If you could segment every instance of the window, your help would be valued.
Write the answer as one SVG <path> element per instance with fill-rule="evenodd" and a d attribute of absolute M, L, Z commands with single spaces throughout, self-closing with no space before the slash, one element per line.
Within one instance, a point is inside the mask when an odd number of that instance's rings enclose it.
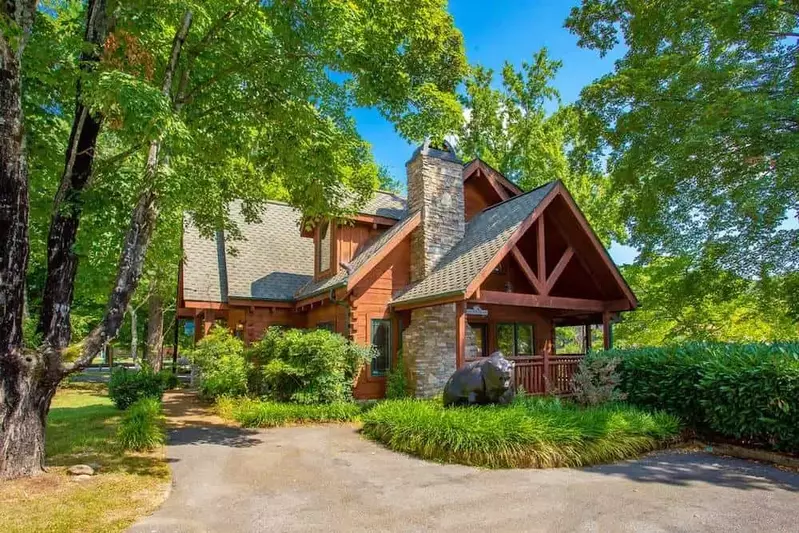
<path fill-rule="evenodd" d="M 391 357 L 391 324 L 389 320 L 379 319 L 373 319 L 371 322 L 371 342 L 378 355 L 372 360 L 371 367 L 371 376 L 385 376 L 390 369 Z"/>
<path fill-rule="evenodd" d="M 467 346 L 466 358 L 482 357 L 487 356 L 487 329 L 486 324 L 478 323 L 476 324 L 469 324 L 471 331 L 473 344 Z"/>
<path fill-rule="evenodd" d="M 331 332 L 335 331 L 334 330 L 334 326 L 333 322 L 322 322 L 317 324 L 316 328 L 321 330 L 325 330 Z"/>
<path fill-rule="evenodd" d="M 498 348 L 505 356 L 522 356 L 533 355 L 535 346 L 533 325 L 520 323 L 501 323 L 497 325 L 497 344 Z"/>
<path fill-rule="evenodd" d="M 321 224 L 319 228 L 318 249 L 317 254 L 319 258 L 319 273 L 324 272 L 330 269 L 331 236 L 330 225 L 328 221 L 326 221 Z"/>

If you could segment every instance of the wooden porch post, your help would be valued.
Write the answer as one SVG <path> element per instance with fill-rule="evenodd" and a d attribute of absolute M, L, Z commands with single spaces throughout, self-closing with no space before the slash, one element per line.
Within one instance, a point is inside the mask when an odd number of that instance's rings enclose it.
<path fill-rule="evenodd" d="M 547 340 L 545 341 L 543 353 L 543 366 L 542 370 L 544 383 L 543 384 L 544 393 L 549 394 L 551 389 L 550 384 L 551 379 L 550 370 L 550 359 L 554 346 L 555 327 L 550 323 L 549 327 L 550 329 Z"/>
<path fill-rule="evenodd" d="M 584 325 L 584 353 L 587 354 L 591 351 L 592 345 L 592 332 L 591 323 Z"/>
<path fill-rule="evenodd" d="M 604 311 L 602 317 L 603 315 L 603 333 L 604 349 L 608 350 L 612 349 L 612 326 L 610 320 L 610 311 Z"/>
<path fill-rule="evenodd" d="M 466 304 L 462 301 L 456 303 L 456 322 L 455 326 L 456 338 L 456 368 L 460 368 L 464 365 L 465 359 L 465 332 L 467 327 L 465 310 Z"/>

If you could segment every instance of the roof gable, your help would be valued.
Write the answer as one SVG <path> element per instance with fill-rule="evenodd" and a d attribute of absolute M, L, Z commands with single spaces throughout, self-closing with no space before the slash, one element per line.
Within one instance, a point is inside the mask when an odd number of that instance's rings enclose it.
<path fill-rule="evenodd" d="M 553 182 L 489 208 L 469 222 L 463 239 L 444 257 L 431 274 L 395 297 L 392 303 L 404 307 L 413 307 L 433 300 L 470 298 L 499 263 L 509 254 L 517 261 L 538 295 L 549 295 L 566 269 L 577 263 L 591 276 L 603 268 L 605 276 L 599 278 L 603 283 L 612 284 L 629 303 L 629 308 L 635 308 L 639 303 L 562 182 Z M 545 241 L 543 215 L 556 198 L 561 216 L 571 216 L 578 235 L 576 249 L 567 243 L 564 250 L 556 250 L 557 259 L 546 264 L 546 250 L 542 248 L 537 262 L 544 265 L 544 272 L 538 273 L 530 266 L 517 246 L 521 238 Z M 539 236 L 525 236 L 538 219 Z M 590 265 L 575 251 L 584 252 L 591 260 Z M 528 256 L 536 257 L 535 245 L 531 254 L 528 248 Z"/>

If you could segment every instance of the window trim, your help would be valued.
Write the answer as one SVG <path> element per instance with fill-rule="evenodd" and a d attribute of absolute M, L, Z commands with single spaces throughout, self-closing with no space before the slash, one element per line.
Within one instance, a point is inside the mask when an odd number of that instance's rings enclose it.
<path fill-rule="evenodd" d="M 482 330 L 482 342 L 480 347 L 481 353 L 480 357 L 489 357 L 488 341 L 489 325 L 487 322 L 468 322 L 467 326 L 473 329 L 478 329 Z"/>
<path fill-rule="evenodd" d="M 336 259 L 336 244 L 335 229 L 336 225 L 333 220 L 324 220 L 316 227 L 314 240 L 315 238 L 314 254 L 315 270 L 317 278 L 335 273 Z M 321 228 L 327 223 L 328 237 L 330 241 L 329 265 L 324 271 L 321 267 L 321 257 L 322 245 Z"/>
<path fill-rule="evenodd" d="M 513 326 L 513 353 L 509 356 L 518 357 L 527 357 L 535 355 L 536 347 L 536 343 L 535 322 L 497 322 L 496 325 L 495 335 L 496 335 L 497 350 L 501 349 L 499 345 L 499 326 Z M 518 352 L 519 348 L 519 332 L 520 326 L 525 327 L 529 327 L 531 336 L 530 353 L 526 354 L 521 354 Z"/>
<path fill-rule="evenodd" d="M 369 318 L 369 340 L 370 346 L 375 347 L 374 340 L 375 322 L 381 322 L 385 323 L 388 329 L 387 337 L 388 341 L 388 353 L 386 354 L 387 364 L 386 370 L 381 373 L 375 373 L 374 368 L 375 359 L 369 362 L 369 376 L 374 378 L 385 379 L 389 372 L 391 371 L 393 359 L 393 327 L 391 318 Z"/>

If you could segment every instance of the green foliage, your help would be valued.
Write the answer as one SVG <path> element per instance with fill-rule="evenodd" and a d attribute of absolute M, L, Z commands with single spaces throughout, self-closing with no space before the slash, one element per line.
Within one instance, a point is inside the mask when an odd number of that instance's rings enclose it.
<path fill-rule="evenodd" d="M 141 370 L 131 371 L 124 367 L 116 369 L 112 372 L 108 387 L 109 395 L 118 409 L 125 410 L 142 398 L 150 398 L 160 401 L 165 389 L 164 375 L 153 372 L 150 368 L 145 366 Z"/>
<path fill-rule="evenodd" d="M 619 359 L 608 357 L 597 358 L 593 357 L 586 357 L 580 363 L 577 370 L 572 378 L 573 399 L 579 404 L 592 406 L 612 402 L 618 402 L 626 399 L 626 395 L 619 390 L 620 377 L 617 370 Z"/>
<path fill-rule="evenodd" d="M 433 460 L 494 468 L 581 466 L 630 458 L 661 446 L 678 435 L 679 423 L 675 417 L 662 413 L 650 413 L 620 404 L 608 405 L 582 409 L 555 399 L 519 396 L 512 405 L 453 408 L 444 408 L 440 402 L 413 400 L 387 401 L 379 404 L 363 416 L 364 433 L 394 450 Z"/>
<path fill-rule="evenodd" d="M 118 429 L 117 438 L 120 444 L 125 450 L 142 451 L 149 451 L 165 443 L 164 418 L 161 403 L 157 399 L 144 397 L 138 400 L 127 409 L 123 415 Z"/>
<path fill-rule="evenodd" d="M 176 389 L 180 387 L 180 380 L 176 374 L 169 370 L 162 370 L 159 374 L 162 380 L 163 386 L 165 390 L 171 390 Z"/>
<path fill-rule="evenodd" d="M 584 143 L 579 125 L 581 118 L 580 112 L 572 106 L 561 106 L 558 92 L 551 84 L 562 64 L 549 58 L 546 49 L 542 49 L 533 55 L 532 62 L 523 62 L 519 71 L 506 61 L 501 73 L 501 89 L 494 88 L 494 71 L 478 66 L 474 67 L 466 80 L 462 103 L 469 113 L 469 117 L 459 136 L 458 150 L 464 159 L 480 158 L 524 189 L 529 190 L 555 179 L 561 179 L 574 196 L 600 238 L 608 244 L 612 238 L 619 240 L 624 238 L 624 229 L 619 220 L 617 195 L 611 194 L 609 179 L 582 158 L 575 156 Z M 558 108 L 551 113 L 546 109 L 554 103 Z"/>
<path fill-rule="evenodd" d="M 263 428 L 297 424 L 335 422 L 345 422 L 355 420 L 363 411 L 366 407 L 353 402 L 335 402 L 323 404 L 305 404 L 264 401 L 248 398 L 219 397 L 216 404 L 218 413 L 224 418 L 235 420 L 244 427 L 258 427 Z"/>
<path fill-rule="evenodd" d="M 386 381 L 386 391 L 385 395 L 386 399 L 399 399 L 409 397 L 409 392 L 408 373 L 404 358 L 400 352 L 397 357 L 397 361 L 395 367 L 389 371 Z"/>
<path fill-rule="evenodd" d="M 205 396 L 213 398 L 223 395 L 239 396 L 247 393 L 248 377 L 250 366 L 244 354 L 244 345 L 241 340 L 233 336 L 228 329 L 220 326 L 214 326 L 205 337 L 198 342 L 195 349 L 189 353 L 189 357 L 192 362 L 199 369 L 200 375 L 199 391 Z"/>
<path fill-rule="evenodd" d="M 681 346 L 608 352 L 596 356 L 619 358 L 620 387 L 631 403 L 645 407 L 665 410 L 678 416 L 699 431 L 793 452 L 799 451 L 799 426 L 796 422 L 799 411 L 799 344 L 752 344 L 748 345 L 700 344 L 688 344 Z"/>
<path fill-rule="evenodd" d="M 372 349 L 347 340 L 341 335 L 320 329 L 310 331 L 294 329 L 273 328 L 268 329 L 262 340 L 253 345 L 248 353 L 257 368 L 261 369 L 262 389 L 253 393 L 268 396 L 274 400 L 282 402 L 288 401 L 305 404 L 328 403 L 352 400 L 352 388 L 359 373 L 373 356 Z"/>
<path fill-rule="evenodd" d="M 677 344 L 695 341 L 731 342 L 770 342 L 796 339 L 799 329 L 790 314 L 789 278 L 774 280 L 764 277 L 758 284 L 703 260 L 698 265 L 693 258 L 684 256 L 655 258 L 644 265 L 629 265 L 622 268 L 622 272 L 641 302 L 641 308 L 623 316 L 623 321 L 614 327 L 614 345 L 623 348 Z"/>
<path fill-rule="evenodd" d="M 615 61 L 615 70 L 582 90 L 579 106 L 589 117 L 583 124 L 594 161 L 606 162 L 615 188 L 619 193 L 635 247 L 642 248 L 645 255 L 685 255 L 704 258 L 742 275 L 752 276 L 789 270 L 798 263 L 797 230 L 781 226 L 796 206 L 799 189 L 799 127 L 796 120 L 796 99 L 799 88 L 796 35 L 799 15 L 794 2 L 744 0 L 732 2 L 693 0 L 663 3 L 640 0 L 584 0 L 571 13 L 565 25 L 580 38 L 579 44 L 605 55 L 624 42 L 624 56 Z"/>

